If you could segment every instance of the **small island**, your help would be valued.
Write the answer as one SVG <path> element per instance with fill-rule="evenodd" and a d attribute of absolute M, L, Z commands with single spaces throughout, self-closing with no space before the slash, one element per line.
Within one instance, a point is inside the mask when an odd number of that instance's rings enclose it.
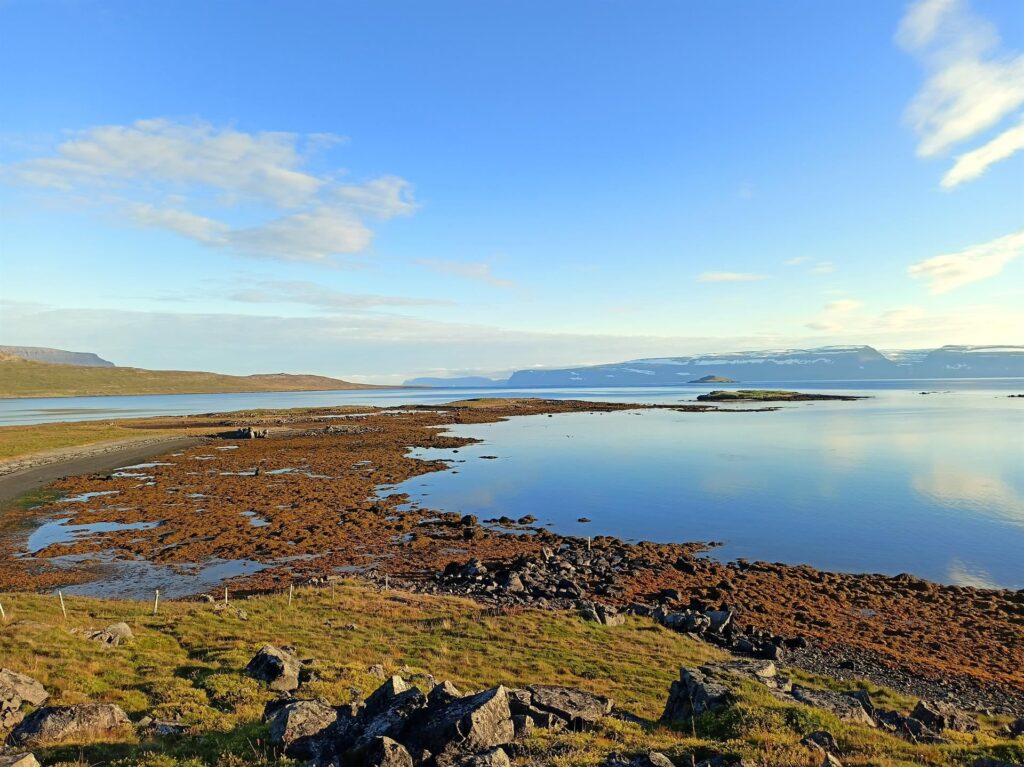
<path fill-rule="evenodd" d="M 688 382 L 692 384 L 713 383 L 736 383 L 736 380 L 726 377 L 714 375 L 708 375 L 692 381 Z"/>
<path fill-rule="evenodd" d="M 699 395 L 696 400 L 709 402 L 752 401 L 770 402 L 789 401 L 817 401 L 828 400 L 851 401 L 867 398 L 862 396 L 846 395 L 812 394 L 783 390 L 716 390 L 707 394 Z"/>

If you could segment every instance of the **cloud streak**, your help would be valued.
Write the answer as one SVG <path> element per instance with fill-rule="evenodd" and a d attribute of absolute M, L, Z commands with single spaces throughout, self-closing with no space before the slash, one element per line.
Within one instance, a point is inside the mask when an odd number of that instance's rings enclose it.
<path fill-rule="evenodd" d="M 515 288 L 518 284 L 513 280 L 496 276 L 493 272 L 491 265 L 485 262 L 459 262 L 436 259 L 418 259 L 418 264 L 432 271 L 486 284 L 498 288 Z"/>
<path fill-rule="evenodd" d="M 228 296 L 230 300 L 247 303 L 268 304 L 284 303 L 311 306 L 331 312 L 343 312 L 360 311 L 384 307 L 438 306 L 453 305 L 450 301 L 422 298 L 348 293 L 331 289 L 313 282 L 297 280 L 264 280 L 251 282 L 244 287 L 233 292 Z"/>
<path fill-rule="evenodd" d="M 943 294 L 969 284 L 991 278 L 1000 274 L 1007 265 L 1024 255 L 1024 228 L 986 243 L 975 245 L 956 252 L 937 256 L 912 264 L 908 269 L 908 273 L 912 278 L 926 280 L 930 294 Z"/>
<path fill-rule="evenodd" d="M 761 281 L 769 278 L 767 275 L 755 273 L 718 271 L 700 273 L 696 278 L 698 282 L 707 283 L 731 283 Z"/>
<path fill-rule="evenodd" d="M 907 108 L 906 118 L 919 136 L 918 156 L 931 157 L 944 154 L 956 145 L 975 138 L 1016 112 L 1024 105 L 1024 55 L 1001 51 L 999 33 L 991 23 L 972 14 L 965 0 L 917 0 L 904 16 L 897 34 L 897 42 L 920 60 L 928 73 L 926 82 Z M 981 147 L 960 156 L 943 179 L 943 187 L 951 188 L 979 176 L 995 163 L 1011 156 L 1024 147 L 1024 138 L 1017 128 L 1011 128 Z"/>
<path fill-rule="evenodd" d="M 185 123 L 155 118 L 126 125 L 100 126 L 84 130 L 55 147 L 52 156 L 34 158 L 0 168 L 1 178 L 58 193 L 102 193 L 128 220 L 140 226 L 167 230 L 206 246 L 254 257 L 329 264 L 338 256 L 365 253 L 375 234 L 371 222 L 411 215 L 417 210 L 410 182 L 396 176 L 384 176 L 357 183 L 341 183 L 329 175 L 312 173 L 308 168 L 312 153 L 340 140 L 337 136 L 275 132 L 249 133 L 200 121 Z M 240 208 L 246 212 L 246 225 L 232 224 Z"/>

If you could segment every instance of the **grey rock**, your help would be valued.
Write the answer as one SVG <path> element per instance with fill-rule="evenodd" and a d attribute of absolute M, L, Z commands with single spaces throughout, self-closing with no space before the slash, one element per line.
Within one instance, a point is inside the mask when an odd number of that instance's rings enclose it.
<path fill-rule="evenodd" d="M 832 754 L 825 752 L 821 767 L 843 767 L 842 763 L 834 756 Z"/>
<path fill-rule="evenodd" d="M 483 753 L 470 756 L 462 759 L 457 762 L 457 767 L 511 767 L 511 763 L 509 758 L 505 751 L 501 748 L 496 748 Z"/>
<path fill-rule="evenodd" d="M 334 708 L 317 701 L 297 700 L 272 709 L 269 718 L 270 743 L 284 747 L 285 754 L 292 758 L 305 759 L 313 758 L 321 751 L 321 744 L 317 741 L 338 720 L 339 712 Z"/>
<path fill-rule="evenodd" d="M 681 668 L 679 680 L 672 683 L 665 709 L 660 720 L 667 723 L 687 723 L 693 718 L 698 717 L 705 713 L 723 711 L 735 702 L 735 696 L 726 684 L 709 671 L 707 667 L 701 668 Z"/>
<path fill-rule="evenodd" d="M 509 744 L 514 739 L 514 730 L 506 688 L 500 686 L 475 695 L 464 697 L 430 713 L 430 715 L 418 730 L 416 736 L 424 748 L 435 754 L 439 763 L 446 758 L 450 760 L 455 757 L 479 753 Z"/>
<path fill-rule="evenodd" d="M 20 722 L 23 716 L 20 710 L 24 703 L 35 706 L 41 705 L 49 696 L 41 684 L 28 676 L 6 669 L 0 669 L 0 729 L 7 729 L 11 728 Z"/>
<path fill-rule="evenodd" d="M 8 736 L 7 743 L 11 746 L 43 746 L 72 741 L 101 741 L 120 734 L 132 725 L 121 708 L 111 704 L 86 704 L 71 706 L 40 708 L 28 716 Z"/>
<path fill-rule="evenodd" d="M 833 735 L 827 731 L 819 730 L 811 733 L 801 739 L 800 743 L 805 746 L 812 747 L 828 752 L 836 752 L 838 749 L 837 743 Z"/>
<path fill-rule="evenodd" d="M 1017 763 L 1012 763 L 988 757 L 982 757 L 973 762 L 972 767 L 1024 767 L 1024 765 Z"/>
<path fill-rule="evenodd" d="M 464 696 L 453 683 L 447 680 L 434 686 L 428 694 L 427 701 L 429 706 L 437 706 L 446 705 Z"/>
<path fill-rule="evenodd" d="M 1021 717 L 1007 725 L 1007 732 L 1011 738 L 1016 738 L 1021 737 L 1024 733 L 1024 717 Z"/>
<path fill-rule="evenodd" d="M 365 701 L 365 715 L 371 717 L 389 707 L 394 698 L 410 689 L 402 677 L 395 675 L 385 680 Z"/>
<path fill-rule="evenodd" d="M 134 635 L 127 623 L 121 622 L 111 625 L 101 630 L 91 632 L 86 634 L 88 639 L 110 646 L 118 646 L 133 639 Z"/>
<path fill-rule="evenodd" d="M 269 644 L 263 646 L 246 666 L 245 673 L 258 680 L 266 682 L 270 689 L 289 693 L 299 687 L 299 676 L 301 665 L 299 659 L 289 652 L 277 648 Z"/>
<path fill-rule="evenodd" d="M 363 753 L 361 764 L 365 767 L 413 767 L 413 760 L 409 752 L 403 745 L 388 737 L 378 737 L 373 740 Z"/>
<path fill-rule="evenodd" d="M 848 695 L 831 691 L 817 690 L 794 686 L 791 693 L 794 700 L 806 705 L 828 711 L 843 721 L 874 727 L 875 722 L 864 709 L 859 701 Z"/>
<path fill-rule="evenodd" d="M 928 728 L 938 733 L 948 730 L 960 732 L 972 732 L 979 729 L 978 723 L 966 712 L 948 703 L 933 701 L 929 702 L 921 700 L 911 713 L 911 717 L 920 721 Z"/>
<path fill-rule="evenodd" d="M 33 754 L 22 752 L 17 753 L 0 753 L 0 767 L 40 767 L 39 763 Z"/>
<path fill-rule="evenodd" d="M 574 729 L 582 729 L 593 725 L 612 712 L 613 704 L 608 698 L 575 688 L 547 685 L 533 685 L 526 689 L 530 693 L 532 706 L 542 711 L 551 713 L 567 722 Z"/>
<path fill-rule="evenodd" d="M 412 716 L 426 706 L 426 699 L 422 692 L 416 688 L 409 688 L 387 700 L 386 707 L 371 715 L 369 707 L 363 713 L 362 731 L 352 744 L 352 748 L 358 751 L 368 747 L 376 738 L 383 737 L 399 739 L 406 730 Z"/>

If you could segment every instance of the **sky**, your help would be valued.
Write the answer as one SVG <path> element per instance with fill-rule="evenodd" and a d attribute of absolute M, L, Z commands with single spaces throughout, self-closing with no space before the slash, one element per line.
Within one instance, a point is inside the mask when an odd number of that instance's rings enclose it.
<path fill-rule="evenodd" d="M 1018 0 L 804 0 L 695 2 L 688 0 L 462 0 L 353 2 L 0 0 L 0 342 L 91 351 L 122 365 L 239 373 L 310 372 L 385 384 L 418 375 L 500 375 L 519 368 L 576 365 L 715 351 L 868 343 L 882 349 L 1024 342 L 1024 5 Z"/>

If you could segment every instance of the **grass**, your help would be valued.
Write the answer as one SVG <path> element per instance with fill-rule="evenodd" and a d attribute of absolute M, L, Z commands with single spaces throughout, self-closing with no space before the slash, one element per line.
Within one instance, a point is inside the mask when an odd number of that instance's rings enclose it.
<path fill-rule="evenodd" d="M 94 367 L 51 364 L 22 360 L 0 359 L 0 398 L 159 394 L 337 390 L 378 388 L 322 376 L 275 374 L 235 376 L 205 372 L 148 370 L 128 367 Z"/>
<path fill-rule="evenodd" d="M 0 462 L 56 449 L 85 446 L 99 443 L 130 440 L 138 440 L 171 435 L 188 436 L 184 431 L 167 429 L 141 429 L 118 422 L 92 422 L 61 423 L 0 427 Z"/>
<path fill-rule="evenodd" d="M 639 718 L 640 723 L 611 719 L 591 733 L 538 733 L 526 743 L 533 758 L 552 767 L 598 766 L 611 751 L 634 753 L 657 748 L 682 766 L 715 752 L 734 752 L 758 767 L 817 767 L 821 756 L 799 745 L 800 736 L 820 727 L 834 732 L 844 751 L 843 764 L 900 767 L 915 765 L 967 765 L 979 754 L 1021 759 L 1024 749 L 984 733 L 962 737 L 952 746 L 917 746 L 866 728 L 841 724 L 829 715 L 801 706 L 783 704 L 752 685 L 742 688 L 740 705 L 725 716 L 703 718 L 681 732 L 657 724 L 669 686 L 682 665 L 696 665 L 722 657 L 718 650 L 635 617 L 619 628 L 585 623 L 571 614 L 529 611 L 493 616 L 467 600 L 375 591 L 359 583 L 345 583 L 335 591 L 300 589 L 290 609 L 285 596 L 265 595 L 241 602 L 250 620 L 217 613 L 206 603 L 163 603 L 156 617 L 148 604 L 67 597 L 68 618 L 65 623 L 55 596 L 19 593 L 0 596 L 8 617 L 0 630 L 0 658 L 4 666 L 34 676 L 53 693 L 52 704 L 110 701 L 123 707 L 134 721 L 146 715 L 181 721 L 190 727 L 187 736 L 144 741 L 129 737 L 117 742 L 64 746 L 36 751 L 43 763 L 146 765 L 150 767 L 224 767 L 281 762 L 259 717 L 270 692 L 240 672 L 261 643 L 294 644 L 301 656 L 317 658 L 316 679 L 299 690 L 300 697 L 322 696 L 337 704 L 364 697 L 380 683 L 366 669 L 379 662 L 391 673 L 434 675 L 469 691 L 498 684 L 559 683 L 582 687 L 612 697 L 620 708 Z M 126 619 L 137 635 L 131 644 L 107 650 L 67 631 L 71 628 L 98 627 Z M 914 701 L 894 695 L 889 702 L 908 708 Z"/>

